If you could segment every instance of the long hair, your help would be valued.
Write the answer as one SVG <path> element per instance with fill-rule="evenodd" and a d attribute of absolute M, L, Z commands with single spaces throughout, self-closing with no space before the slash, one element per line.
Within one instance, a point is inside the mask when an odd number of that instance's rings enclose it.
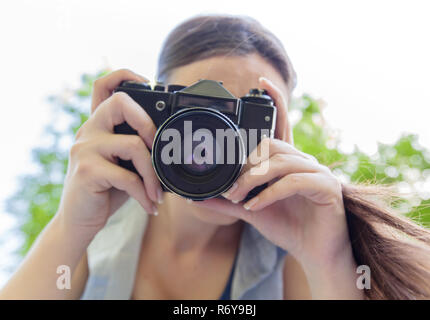
<path fill-rule="evenodd" d="M 368 299 L 430 299 L 430 231 L 418 225 L 404 216 L 396 213 L 391 206 L 377 199 L 389 199 L 392 194 L 383 186 L 373 186 L 353 184 L 343 184 L 342 189 L 345 212 L 352 249 L 357 265 L 368 265 L 371 271 L 371 289 L 364 291 Z M 170 74 L 176 68 L 200 60 L 216 56 L 234 55 L 238 56 L 256 53 L 263 57 L 279 72 L 286 84 L 290 95 L 296 85 L 296 74 L 284 47 L 279 39 L 254 19 L 244 16 L 220 15 L 205 15 L 192 18 L 182 23 L 172 30 L 165 41 L 159 56 L 157 80 L 161 82 L 167 82 Z"/>

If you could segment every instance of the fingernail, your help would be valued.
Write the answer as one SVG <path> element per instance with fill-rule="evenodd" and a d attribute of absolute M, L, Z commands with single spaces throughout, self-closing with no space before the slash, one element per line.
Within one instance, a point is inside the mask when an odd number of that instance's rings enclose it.
<path fill-rule="evenodd" d="M 226 192 L 222 194 L 224 196 L 222 197 L 228 198 L 237 188 L 238 186 L 239 185 L 235 182 L 230 189 Z"/>
<path fill-rule="evenodd" d="M 161 188 L 160 187 L 157 191 L 157 200 L 159 204 L 162 204 L 163 202 L 163 192 Z"/>
<path fill-rule="evenodd" d="M 250 210 L 258 201 L 259 200 L 258 197 L 255 197 L 253 198 L 246 203 L 245 203 L 243 207 L 247 210 Z"/>
<path fill-rule="evenodd" d="M 235 204 L 239 203 L 239 200 L 232 200 L 231 202 Z"/>
<path fill-rule="evenodd" d="M 186 199 L 187 203 L 189 203 L 189 204 L 194 202 L 190 199 Z"/>
<path fill-rule="evenodd" d="M 153 206 L 153 215 L 156 216 L 158 215 L 158 210 L 156 206 Z"/>

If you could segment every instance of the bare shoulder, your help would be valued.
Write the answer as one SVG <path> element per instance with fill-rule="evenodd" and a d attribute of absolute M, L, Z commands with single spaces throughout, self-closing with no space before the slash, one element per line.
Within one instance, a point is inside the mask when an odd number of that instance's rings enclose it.
<path fill-rule="evenodd" d="M 307 281 L 305 274 L 299 262 L 291 255 L 287 254 L 285 258 L 284 271 L 283 269 L 284 283 L 284 299 L 289 300 L 307 300 L 312 298 Z"/>

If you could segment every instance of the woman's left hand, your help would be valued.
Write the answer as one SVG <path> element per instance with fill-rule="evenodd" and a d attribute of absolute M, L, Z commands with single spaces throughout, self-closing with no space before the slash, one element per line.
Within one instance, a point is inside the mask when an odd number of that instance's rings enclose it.
<path fill-rule="evenodd" d="M 303 265 L 314 265 L 323 266 L 338 261 L 338 257 L 351 257 L 351 249 L 343 203 L 341 182 L 331 173 L 329 168 L 320 164 L 313 156 L 304 153 L 293 147 L 292 131 L 288 121 L 286 100 L 281 91 L 268 80 L 263 78 L 260 82 L 261 87 L 267 90 L 277 106 L 279 119 L 276 127 L 285 129 L 281 132 L 276 133 L 277 139 L 265 138 L 249 156 L 247 164 L 238 180 L 223 196 L 231 202 L 219 199 L 213 199 L 196 203 L 198 206 L 209 207 L 216 210 L 239 218 L 253 225 L 265 237 L 291 254 Z M 252 189 L 267 182 L 269 186 L 255 197 L 244 204 L 239 204 Z M 258 148 L 269 152 L 259 152 L 259 158 L 256 157 Z M 262 167 L 268 170 L 262 174 Z"/>

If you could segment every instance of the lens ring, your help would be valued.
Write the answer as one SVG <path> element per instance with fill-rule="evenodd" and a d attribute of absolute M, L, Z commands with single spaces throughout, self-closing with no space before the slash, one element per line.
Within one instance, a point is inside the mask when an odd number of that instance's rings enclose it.
<path fill-rule="evenodd" d="M 243 141 L 237 126 L 225 115 L 214 109 L 201 107 L 185 108 L 171 116 L 158 128 L 154 140 L 152 154 L 151 154 L 153 166 L 158 177 L 163 186 L 170 191 L 189 199 L 198 200 L 203 200 L 215 197 L 228 190 L 238 177 L 244 164 L 245 156 L 245 149 Z M 172 128 L 181 130 L 186 119 L 191 119 L 193 125 L 197 122 L 197 128 L 203 128 L 214 131 L 216 129 L 231 130 L 234 134 L 234 144 L 235 156 L 234 163 L 217 164 L 200 174 L 192 171 L 195 169 L 181 163 L 177 164 L 174 163 L 166 164 L 161 160 L 162 149 L 169 143 L 161 139 L 166 130 Z M 181 161 L 183 160 L 183 156 L 182 148 L 185 128 L 181 136 Z M 225 151 L 226 146 L 223 142 Z M 224 157 L 226 156 L 227 152 L 225 152 Z M 194 127 L 193 134 L 195 133 Z"/>

